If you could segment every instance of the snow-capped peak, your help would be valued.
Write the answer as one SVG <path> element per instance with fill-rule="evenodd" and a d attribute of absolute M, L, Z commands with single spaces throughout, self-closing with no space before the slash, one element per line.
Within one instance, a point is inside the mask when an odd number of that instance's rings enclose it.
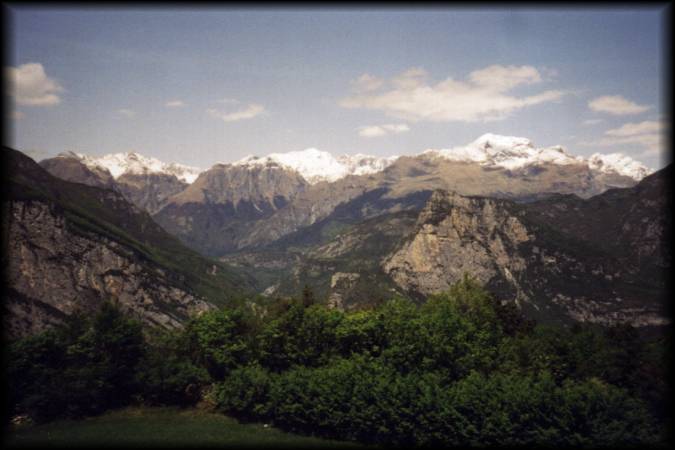
<path fill-rule="evenodd" d="M 189 184 L 193 182 L 202 171 L 201 169 L 176 163 L 165 163 L 153 157 L 147 157 L 132 151 L 121 153 L 109 154 L 99 157 L 94 157 L 73 152 L 68 152 L 60 154 L 61 157 L 76 157 L 89 167 L 98 167 L 109 171 L 115 180 L 124 174 L 135 174 L 162 173 L 176 176 L 179 179 Z"/>
<path fill-rule="evenodd" d="M 620 153 L 604 154 L 594 153 L 588 160 L 588 164 L 590 168 L 605 173 L 615 172 L 632 178 L 636 180 L 640 180 L 654 171 L 646 167 L 642 164 L 625 155 Z"/>
<path fill-rule="evenodd" d="M 551 163 L 560 165 L 577 164 L 586 164 L 590 169 L 608 173 L 613 172 L 621 175 L 628 176 L 638 181 L 653 171 L 626 155 L 616 153 L 608 155 L 595 154 L 587 159 L 580 156 L 571 156 L 564 147 L 558 145 L 550 147 L 538 148 L 527 138 L 504 136 L 487 133 L 467 145 L 455 147 L 448 149 L 434 149 L 426 150 L 423 154 L 434 157 L 439 157 L 456 161 L 477 162 L 482 165 L 502 167 L 511 170 L 527 166 L 545 163 Z"/>
<path fill-rule="evenodd" d="M 323 181 L 333 182 L 348 175 L 360 175 L 379 172 L 395 161 L 398 157 L 379 157 L 361 154 L 353 155 L 343 155 L 336 158 L 330 153 L 313 148 L 285 153 L 272 153 L 264 157 L 248 156 L 231 164 L 239 166 L 264 165 L 275 164 L 288 169 L 294 170 L 301 174 L 306 181 L 313 184 Z"/>

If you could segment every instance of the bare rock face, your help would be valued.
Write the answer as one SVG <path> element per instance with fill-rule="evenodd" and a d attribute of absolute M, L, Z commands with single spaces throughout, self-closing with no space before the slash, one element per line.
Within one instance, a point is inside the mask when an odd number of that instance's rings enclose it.
<path fill-rule="evenodd" d="M 170 197 L 179 193 L 186 189 L 190 185 L 178 179 L 174 174 L 152 173 L 139 174 L 125 173 L 116 180 L 117 186 L 117 190 L 125 196 L 130 202 L 152 214 L 158 211 L 168 203 Z"/>
<path fill-rule="evenodd" d="M 116 187 L 115 181 L 109 171 L 101 168 L 91 168 L 86 165 L 74 154 L 65 153 L 56 157 L 43 160 L 40 164 L 43 168 L 56 177 L 69 181 L 85 184 L 91 186 L 113 189 Z"/>
<path fill-rule="evenodd" d="M 154 219 L 169 232 L 177 236 L 188 245 L 204 254 L 219 255 L 237 249 L 241 241 L 249 238 L 254 222 L 267 218 L 286 205 L 300 192 L 306 188 L 307 183 L 299 173 L 284 168 L 274 163 L 251 168 L 234 165 L 226 165 L 220 164 L 201 174 L 194 183 L 181 192 L 168 199 L 165 206 L 154 214 Z"/>
<path fill-rule="evenodd" d="M 335 272 L 331 277 L 330 283 L 331 293 L 328 299 L 328 306 L 340 310 L 344 310 L 345 308 L 342 291 L 349 290 L 360 277 L 360 273 L 353 273 Z"/>
<path fill-rule="evenodd" d="M 514 301 L 536 319 L 544 321 L 583 321 L 607 325 L 619 322 L 628 322 L 636 326 L 669 324 L 666 308 L 666 276 L 670 263 L 670 253 L 665 249 L 669 222 L 662 198 L 668 198 L 667 192 L 652 186 L 663 186 L 664 175 L 658 173 L 647 178 L 636 187 L 610 191 L 587 200 L 574 196 L 561 196 L 526 204 L 483 197 L 466 197 L 444 191 L 435 191 L 420 214 L 415 229 L 382 263 L 382 268 L 396 284 L 409 294 L 420 298 L 446 289 L 466 274 L 476 278 L 501 299 Z"/>
<path fill-rule="evenodd" d="M 8 324 L 10 336 L 20 336 L 36 332 L 61 321 L 67 316 L 77 311 L 93 313 L 105 299 L 115 300 L 124 310 L 131 312 L 147 324 L 169 328 L 179 327 L 190 316 L 214 308 L 211 304 L 175 286 L 164 271 L 141 258 L 127 247 L 102 236 L 75 232 L 68 227 L 66 218 L 52 205 L 37 201 L 16 201 L 9 204 L 8 252 L 10 257 L 8 271 L 9 296 L 7 306 L 11 320 Z"/>
<path fill-rule="evenodd" d="M 248 281 L 222 264 L 204 257 L 187 248 L 153 221 L 149 214 L 126 200 L 119 191 L 67 181 L 54 176 L 21 152 L 5 147 L 1 155 L 8 174 L 3 180 L 2 223 L 2 241 L 6 275 L 5 328 L 11 338 L 32 333 L 59 322 L 77 311 L 87 315 L 97 310 L 100 303 L 110 300 L 148 324 L 168 328 L 179 327 L 191 316 L 212 308 L 228 306 L 236 295 L 247 290 Z"/>
<path fill-rule="evenodd" d="M 503 201 L 492 199 L 475 199 L 436 190 L 418 217 L 417 230 L 412 239 L 384 261 L 383 268 L 400 287 L 423 295 L 427 295 L 445 290 L 468 273 L 483 283 L 500 284 L 512 292 L 516 301 L 521 295 L 519 285 L 512 274 L 523 272 L 527 262 L 517 253 L 518 245 L 531 239 L 525 226 L 505 207 Z"/>

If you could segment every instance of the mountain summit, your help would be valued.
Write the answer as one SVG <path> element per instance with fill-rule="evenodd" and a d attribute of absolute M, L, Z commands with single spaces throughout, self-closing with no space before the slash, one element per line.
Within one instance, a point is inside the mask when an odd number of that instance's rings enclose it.
<path fill-rule="evenodd" d="M 77 159 L 91 169 L 102 169 L 106 170 L 116 179 L 126 174 L 138 175 L 151 174 L 161 174 L 172 175 L 184 182 L 190 184 L 195 181 L 198 176 L 202 171 L 201 169 L 176 163 L 166 163 L 152 157 L 148 157 L 132 151 L 128 152 L 109 154 L 99 157 L 94 157 L 70 151 L 59 154 L 56 158 L 64 158 Z"/>
<path fill-rule="evenodd" d="M 637 181 L 654 172 L 642 164 L 625 155 L 618 153 L 604 155 L 596 153 L 587 159 L 581 156 L 572 156 L 560 145 L 542 148 L 536 148 L 530 139 L 519 137 L 505 136 L 487 133 L 467 145 L 455 147 L 448 149 L 432 149 L 425 151 L 423 155 L 439 157 L 455 161 L 476 162 L 482 165 L 500 167 L 511 170 L 531 166 L 537 166 L 546 163 L 551 163 L 559 165 L 569 165 L 573 164 L 584 165 L 593 170 L 630 177 Z"/>
<path fill-rule="evenodd" d="M 483 166 L 496 167 L 512 170 L 547 164 L 585 166 L 594 171 L 628 177 L 638 182 L 654 171 L 622 153 L 602 154 L 596 153 L 588 158 L 572 155 L 561 145 L 538 148 L 527 138 L 486 133 L 467 145 L 438 149 L 430 149 L 409 157 L 438 158 L 458 162 L 477 163 Z M 398 160 L 399 156 L 382 157 L 363 154 L 344 154 L 337 157 L 328 152 L 313 148 L 303 150 L 268 154 L 264 156 L 250 155 L 231 163 L 219 163 L 213 166 L 235 166 L 241 168 L 258 169 L 262 167 L 276 167 L 297 172 L 310 184 L 322 182 L 334 182 L 351 175 L 367 175 L 382 172 Z M 183 183 L 192 184 L 205 170 L 176 163 L 167 163 L 132 151 L 95 157 L 73 152 L 64 152 L 51 160 L 78 160 L 95 172 L 106 171 L 116 180 L 125 175 L 139 175 L 156 174 L 174 176 Z"/>
<path fill-rule="evenodd" d="M 336 158 L 330 153 L 313 148 L 300 151 L 293 151 L 285 153 L 273 153 L 263 157 L 248 156 L 234 163 L 237 166 L 256 166 L 276 164 L 284 168 L 294 170 L 301 174 L 309 184 L 314 184 L 323 181 L 333 182 L 350 175 L 362 175 L 380 172 L 393 163 L 399 157 L 379 157 L 361 154 L 351 155 L 342 155 Z"/>

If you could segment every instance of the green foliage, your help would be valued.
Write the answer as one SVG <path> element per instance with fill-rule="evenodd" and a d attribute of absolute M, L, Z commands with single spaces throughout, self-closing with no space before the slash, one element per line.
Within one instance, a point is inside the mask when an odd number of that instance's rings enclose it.
<path fill-rule="evenodd" d="M 443 294 L 433 296 L 421 306 L 397 297 L 372 310 L 345 313 L 300 299 L 279 302 L 263 311 L 251 307 L 208 312 L 192 320 L 185 329 L 146 336 L 145 353 L 139 327 L 108 304 L 93 320 L 78 319 L 63 328 L 17 342 L 11 348 L 10 376 L 12 401 L 16 409 L 49 418 L 65 414 L 82 415 L 125 403 L 134 392 L 146 403 L 187 405 L 198 400 L 200 391 L 210 383 L 217 410 L 248 421 L 265 420 L 287 430 L 376 444 L 402 446 L 435 446 L 544 445 L 563 446 L 650 445 L 662 438 L 669 417 L 665 363 L 669 340 L 646 345 L 632 328 L 625 326 L 607 328 L 578 326 L 571 329 L 536 326 L 522 317 L 517 309 L 500 303 L 468 276 Z"/>
<path fill-rule="evenodd" d="M 272 375 L 265 369 L 257 365 L 251 365 L 238 368 L 232 371 L 224 381 L 216 385 L 214 389 L 214 397 L 220 410 L 225 413 L 233 414 L 242 419 L 268 419 L 270 415 L 270 389 L 272 385 Z"/>
<path fill-rule="evenodd" d="M 141 396 L 145 403 L 156 405 L 173 405 L 186 406 L 194 403 L 199 400 L 201 389 L 207 385 L 210 380 L 208 372 L 204 367 L 196 364 L 191 360 L 188 342 L 186 338 L 186 334 L 180 331 L 166 331 L 162 330 L 147 339 L 148 349 L 138 368 L 137 377 L 139 383 L 142 387 Z"/>
<path fill-rule="evenodd" d="M 364 311 L 360 311 L 345 315 L 338 325 L 335 330 L 335 335 L 338 351 L 341 355 L 346 356 L 362 353 L 375 356 L 380 355 L 384 344 L 385 335 L 384 332 L 384 325 L 377 311 L 369 310 Z"/>
<path fill-rule="evenodd" d="M 64 327 L 22 340 L 9 347 L 9 381 L 12 394 L 11 407 L 16 411 L 26 411 L 37 420 L 46 420 L 58 417 L 76 417 L 99 412 L 126 404 L 137 390 L 135 376 L 136 368 L 143 354 L 143 340 L 140 323 L 126 318 L 115 306 L 105 302 L 98 313 L 89 321 L 79 316 L 73 317 Z"/>
<path fill-rule="evenodd" d="M 336 353 L 337 347 L 336 330 L 343 318 L 343 313 L 318 305 L 306 307 L 300 302 L 292 302 L 288 309 L 278 316 L 271 318 L 262 330 L 258 337 L 259 357 L 262 365 L 274 371 L 281 371 L 295 365 L 315 366 L 325 364 Z"/>
<path fill-rule="evenodd" d="M 305 308 L 301 302 L 292 302 L 276 312 L 263 327 L 256 340 L 261 364 L 237 369 L 218 387 L 217 401 L 222 411 L 244 418 L 271 420 L 281 428 L 335 438 L 388 445 L 477 445 L 535 445 L 586 446 L 653 443 L 656 426 L 641 395 L 635 373 L 642 350 L 632 330 L 626 328 L 604 331 L 598 328 L 578 327 L 572 330 L 537 326 L 523 318 L 515 308 L 497 302 L 475 281 L 467 277 L 445 293 L 431 297 L 422 307 L 398 297 L 373 310 L 342 314 L 319 306 Z"/>
<path fill-rule="evenodd" d="M 538 377 L 507 375 L 484 376 L 475 371 L 452 385 L 445 385 L 442 377 L 434 373 L 414 373 L 404 374 L 374 358 L 356 355 L 348 359 L 337 359 L 325 366 L 312 368 L 299 366 L 278 375 L 272 375 L 258 367 L 239 370 L 220 386 L 218 400 L 222 411 L 248 418 L 272 419 L 275 425 L 288 430 L 368 443 L 401 446 L 530 445 L 585 446 L 649 443 L 653 441 L 653 426 L 643 404 L 627 395 L 625 391 L 594 379 L 582 382 L 569 381 L 560 387 L 546 372 Z"/>
<path fill-rule="evenodd" d="M 219 310 L 206 312 L 189 323 L 186 330 L 187 337 L 193 358 L 196 363 L 205 368 L 213 378 L 218 380 L 224 378 L 230 370 L 249 361 L 252 355 L 252 350 L 249 339 L 249 331 L 252 326 L 250 318 L 242 308 L 233 310 Z"/>

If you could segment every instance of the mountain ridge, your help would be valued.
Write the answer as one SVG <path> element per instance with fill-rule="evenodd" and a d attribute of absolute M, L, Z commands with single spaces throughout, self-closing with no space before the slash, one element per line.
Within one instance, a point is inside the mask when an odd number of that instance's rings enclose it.
<path fill-rule="evenodd" d="M 124 309 L 131 311 L 145 322 L 156 326 L 179 327 L 193 314 L 230 303 L 250 288 L 249 280 L 233 272 L 224 264 L 207 259 L 185 246 L 155 223 L 148 213 L 128 202 L 118 191 L 69 182 L 55 177 L 22 153 L 5 147 L 2 156 L 9 176 L 4 180 L 3 217 L 3 238 L 6 248 L 8 297 L 5 307 L 8 311 L 7 319 L 12 335 L 21 335 L 37 331 L 79 310 L 90 312 L 101 302 L 109 298 L 116 299 Z"/>
<path fill-rule="evenodd" d="M 596 152 L 588 158 L 570 155 L 564 147 L 559 145 L 537 148 L 531 140 L 526 138 L 485 133 L 470 143 L 449 148 L 428 149 L 408 157 L 434 156 L 456 161 L 473 162 L 510 169 L 550 162 L 561 164 L 585 164 L 593 169 L 628 176 L 638 181 L 654 171 L 637 161 L 621 153 L 600 154 Z M 210 167 L 225 165 L 251 167 L 273 163 L 290 170 L 295 170 L 310 184 L 324 181 L 333 182 L 350 175 L 363 175 L 381 172 L 396 161 L 400 156 L 382 157 L 358 153 L 335 156 L 328 152 L 311 147 L 304 150 L 268 154 L 263 156 L 249 155 L 233 162 L 217 162 Z M 184 183 L 192 184 L 200 174 L 208 170 L 172 162 L 168 163 L 132 151 L 124 153 L 113 153 L 95 157 L 70 151 L 61 153 L 55 157 L 77 159 L 92 169 L 107 170 L 115 180 L 124 174 L 162 173 L 175 176 Z"/>

